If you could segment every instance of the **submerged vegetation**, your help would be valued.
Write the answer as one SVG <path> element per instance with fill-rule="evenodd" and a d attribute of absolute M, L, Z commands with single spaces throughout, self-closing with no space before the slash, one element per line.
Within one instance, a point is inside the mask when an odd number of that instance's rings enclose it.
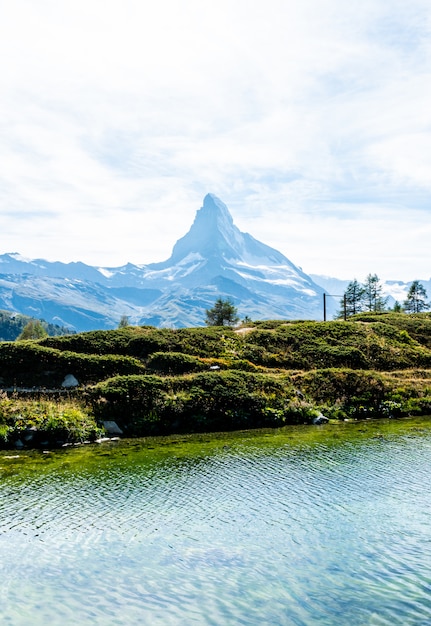
<path fill-rule="evenodd" d="M 255 428 L 310 423 L 321 414 L 336 420 L 431 414 L 431 315 L 425 312 L 411 315 L 392 313 L 362 313 L 343 321 L 320 322 L 304 321 L 249 321 L 240 327 L 214 326 L 205 328 L 161 329 L 124 325 L 115 330 L 90 332 L 25 341 L 0 343 L 0 441 L 5 445 L 56 445 L 101 437 L 108 422 L 115 422 L 125 437 Z M 63 382 L 72 375 L 77 385 L 69 387 Z"/>

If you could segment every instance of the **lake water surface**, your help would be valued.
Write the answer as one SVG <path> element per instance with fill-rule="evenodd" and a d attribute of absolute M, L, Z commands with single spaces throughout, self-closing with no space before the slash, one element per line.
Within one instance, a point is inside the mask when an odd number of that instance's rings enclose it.
<path fill-rule="evenodd" d="M 0 456 L 0 623 L 5 626 L 76 625 L 299 625 L 431 625 L 431 418 L 427 419 L 334 424 L 218 435 L 128 441 L 47 452 L 2 452 Z"/>

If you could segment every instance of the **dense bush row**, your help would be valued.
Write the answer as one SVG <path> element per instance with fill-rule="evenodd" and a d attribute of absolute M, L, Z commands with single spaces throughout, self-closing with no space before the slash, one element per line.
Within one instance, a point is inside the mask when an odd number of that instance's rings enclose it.
<path fill-rule="evenodd" d="M 121 329 L 102 331 L 92 331 L 71 336 L 59 337 L 49 337 L 41 341 L 41 345 L 58 349 L 91 354 L 122 354 L 144 359 L 155 352 L 179 352 L 195 356 L 210 357 L 219 357 L 225 352 L 227 340 L 240 345 L 240 337 L 231 329 L 225 327 L 221 328 L 207 328 L 157 329 L 153 327 L 141 327 L 127 326 Z"/>
<path fill-rule="evenodd" d="M 428 345 L 431 334 L 431 319 L 428 327 L 429 335 L 419 334 L 413 339 L 405 328 L 376 320 L 375 315 L 372 322 L 354 321 L 343 322 L 337 321 L 323 323 L 319 322 L 285 323 L 270 329 L 257 328 L 246 335 L 242 355 L 260 365 L 290 369 L 311 369 L 325 367 L 347 367 L 361 369 L 391 370 L 415 367 L 431 367 L 431 352 Z M 410 316 L 398 314 L 397 319 Z"/>
<path fill-rule="evenodd" d="M 9 343 L 0 343 L 0 370 L 3 387 L 17 386 L 30 387 L 41 386 L 51 388 L 60 386 L 66 375 L 73 374 L 82 385 L 93 383 L 105 378 L 120 374 L 140 373 L 145 369 L 139 360 L 130 357 L 118 355 L 105 355 L 83 354 L 67 351 L 60 351 L 53 348 L 49 348 L 32 341 Z"/>
<path fill-rule="evenodd" d="M 322 412 L 329 418 L 340 419 L 397 416 L 431 412 L 431 372 L 409 372 L 406 377 L 398 372 L 391 374 L 369 371 L 331 368 L 285 374 L 254 374 L 247 372 L 230 371 L 213 373 L 208 372 L 179 377 L 139 376 L 120 376 L 100 383 L 88 392 L 95 416 L 100 420 L 116 420 L 129 436 L 157 434 L 281 426 L 287 424 L 310 423 Z"/>
<path fill-rule="evenodd" d="M 212 430 L 226 430 L 272 426 L 279 426 L 289 423 L 310 422 L 319 412 L 310 404 L 299 400 L 288 378 L 244 372 L 226 371 L 222 372 L 208 372 L 179 377 L 137 376 L 120 376 L 98 384 L 88 392 L 94 413 L 99 420 L 115 420 L 126 433 L 133 436 L 174 432 L 198 432 Z"/>
<path fill-rule="evenodd" d="M 248 332 L 238 333 L 228 328 L 158 329 L 150 327 L 130 327 L 109 331 L 96 331 L 63 337 L 50 337 L 41 341 L 41 345 L 63 351 L 102 355 L 114 354 L 135 357 L 144 362 L 155 353 L 179 353 L 193 357 L 224 358 L 247 361 L 258 366 L 289 369 L 313 369 L 317 367 L 347 367 L 357 369 L 375 369 L 384 371 L 415 367 L 431 367 L 431 316 L 427 314 L 410 315 L 396 314 L 375 315 L 361 314 L 350 321 L 312 322 L 293 322 L 273 321 L 254 323 Z"/>

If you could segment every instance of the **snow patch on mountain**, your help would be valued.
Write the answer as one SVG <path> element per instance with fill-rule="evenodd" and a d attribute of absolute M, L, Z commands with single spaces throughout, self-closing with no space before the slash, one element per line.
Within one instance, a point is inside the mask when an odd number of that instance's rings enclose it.
<path fill-rule="evenodd" d="M 112 277 L 113 276 L 115 272 L 106 268 L 99 267 L 98 270 L 101 274 L 103 276 L 108 279 Z"/>

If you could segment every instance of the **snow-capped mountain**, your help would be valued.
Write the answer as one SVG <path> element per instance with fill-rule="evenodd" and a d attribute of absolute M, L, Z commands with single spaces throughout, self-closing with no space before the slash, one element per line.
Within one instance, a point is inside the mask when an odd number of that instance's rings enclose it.
<path fill-rule="evenodd" d="M 213 194 L 207 194 L 188 233 L 176 242 L 169 259 L 163 262 L 145 265 L 128 264 L 117 268 L 98 268 L 79 263 L 51 263 L 42 259 L 28 260 L 16 253 L 0 255 L 0 308 L 38 317 L 79 331 L 100 328 L 112 328 L 117 326 L 122 316 L 128 316 L 130 323 L 176 327 L 205 325 L 205 310 L 212 307 L 218 297 L 231 298 L 238 310 L 240 317 L 248 316 L 252 319 L 322 319 L 323 288 L 282 254 L 236 228 L 226 205 Z"/>

